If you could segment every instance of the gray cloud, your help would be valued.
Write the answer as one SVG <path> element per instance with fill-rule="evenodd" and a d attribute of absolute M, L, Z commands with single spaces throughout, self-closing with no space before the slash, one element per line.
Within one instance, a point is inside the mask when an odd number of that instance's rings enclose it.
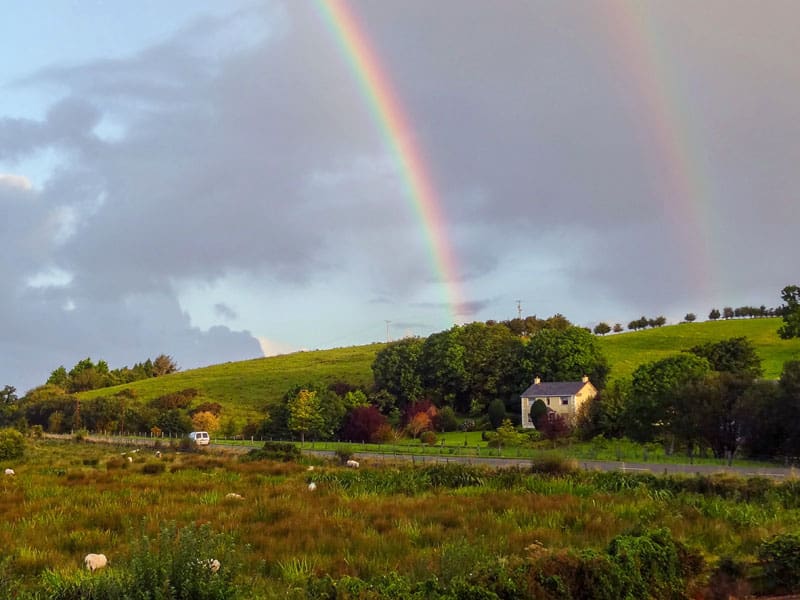
<path fill-rule="evenodd" d="M 646 5 L 657 40 L 645 40 L 664 56 L 630 56 L 612 15 L 598 6 L 543 2 L 412 2 L 355 4 L 398 95 L 441 200 L 469 318 L 510 318 L 516 298 L 540 315 L 559 311 L 580 322 L 610 318 L 603 311 L 661 312 L 670 309 L 703 313 L 710 302 L 776 302 L 778 288 L 797 277 L 780 257 L 793 256 L 800 182 L 800 76 L 794 60 L 796 9 L 791 3 L 757 7 L 744 3 Z M 50 177 L 28 190 L 0 178 L 1 231 L 14 260 L 0 262 L 0 272 L 16 291 L 4 299 L 2 319 L 18 358 L 4 378 L 35 364 L 38 373 L 89 354 L 131 362 L 165 351 L 185 367 L 218 357 L 253 355 L 256 342 L 248 332 L 196 328 L 177 302 L 183 284 L 212 285 L 229 276 L 268 284 L 270 297 L 296 293 L 332 281 L 376 313 L 415 328 L 448 310 L 433 290 L 437 274 L 402 173 L 332 34 L 310 4 L 258 4 L 223 17 L 203 17 L 158 44 L 127 57 L 48 67 L 10 84 L 19 89 L 46 91 L 54 100 L 41 119 L 0 118 L 0 160 L 15 166 L 43 152 L 55 152 L 61 161 Z M 68 284 L 30 288 L 30 276 L 55 271 L 70 275 Z M 243 306 L 210 301 L 209 313 L 220 320 L 242 318 Z M 675 197 L 680 177 L 687 197 Z M 647 94 L 661 95 L 658 107 Z"/>

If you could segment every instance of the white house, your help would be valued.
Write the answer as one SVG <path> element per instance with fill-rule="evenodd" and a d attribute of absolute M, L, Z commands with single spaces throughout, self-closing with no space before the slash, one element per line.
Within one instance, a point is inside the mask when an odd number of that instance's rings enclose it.
<path fill-rule="evenodd" d="M 543 382 L 537 376 L 532 385 L 521 394 L 521 420 L 523 427 L 531 428 L 535 426 L 530 417 L 530 411 L 532 406 L 537 400 L 541 400 L 548 409 L 548 412 L 560 415 L 570 420 L 574 419 L 580 407 L 586 402 L 596 396 L 597 390 L 585 375 L 580 381 L 566 382 Z"/>

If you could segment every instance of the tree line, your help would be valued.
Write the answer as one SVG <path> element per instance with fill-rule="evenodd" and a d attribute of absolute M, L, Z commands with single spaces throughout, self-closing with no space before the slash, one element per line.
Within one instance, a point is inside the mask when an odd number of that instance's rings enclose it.
<path fill-rule="evenodd" d="M 102 359 L 95 363 L 88 357 L 76 363 L 74 367 L 68 371 L 63 365 L 51 372 L 46 384 L 58 386 L 69 393 L 75 393 L 130 383 L 136 381 L 170 374 L 179 371 L 178 366 L 170 356 L 162 354 L 152 360 L 148 359 L 141 363 L 136 363 L 132 368 L 124 367 L 111 370 L 108 363 Z"/>

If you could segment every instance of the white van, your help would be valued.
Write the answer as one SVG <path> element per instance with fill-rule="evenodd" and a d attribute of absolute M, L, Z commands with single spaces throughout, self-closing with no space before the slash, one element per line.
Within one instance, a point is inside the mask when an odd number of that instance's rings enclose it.
<path fill-rule="evenodd" d="M 197 431 L 189 433 L 189 439 L 197 445 L 208 445 L 210 440 L 208 432 L 204 431 Z"/>

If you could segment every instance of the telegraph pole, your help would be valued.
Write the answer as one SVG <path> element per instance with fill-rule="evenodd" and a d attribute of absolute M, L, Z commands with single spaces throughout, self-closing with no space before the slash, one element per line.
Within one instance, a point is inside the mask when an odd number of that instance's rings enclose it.
<path fill-rule="evenodd" d="M 392 322 L 389 320 L 385 320 L 386 326 L 386 340 L 388 344 L 391 340 L 390 341 L 389 328 L 389 324 Z"/>
<path fill-rule="evenodd" d="M 521 322 L 522 318 L 522 313 L 521 304 L 521 300 L 517 300 L 517 306 L 518 318 Z"/>

